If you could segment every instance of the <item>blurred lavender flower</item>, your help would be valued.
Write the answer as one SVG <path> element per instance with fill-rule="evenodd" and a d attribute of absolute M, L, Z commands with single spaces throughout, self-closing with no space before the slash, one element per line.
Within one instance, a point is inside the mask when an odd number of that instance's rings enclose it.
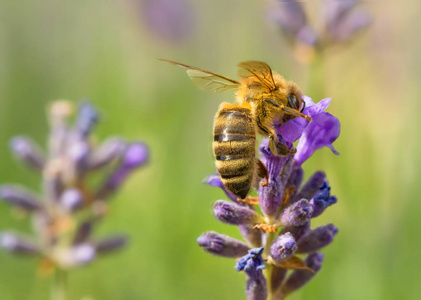
<path fill-rule="evenodd" d="M 193 13 L 192 8 L 188 2 L 184 0 L 135 0 L 138 4 L 141 19 L 146 25 L 148 30 L 160 38 L 173 42 L 178 42 L 184 40 L 192 33 L 193 25 Z"/>
<path fill-rule="evenodd" d="M 306 103 L 306 108 L 303 113 L 312 117 L 312 123 L 300 118 L 293 119 L 280 126 L 275 127 L 276 132 L 285 145 L 292 148 L 292 143 L 298 140 L 297 152 L 292 155 L 280 157 L 275 155 L 270 151 L 268 138 L 263 140 L 260 147 L 261 159 L 268 169 L 269 181 L 266 185 L 259 187 L 258 197 L 248 197 L 242 200 L 236 199 L 223 185 L 218 175 L 211 175 L 203 182 L 222 189 L 231 201 L 217 200 L 214 206 L 215 217 L 221 222 L 238 226 L 246 243 L 215 232 L 206 232 L 196 240 L 205 251 L 215 255 L 238 259 L 235 265 L 236 271 L 244 271 L 248 277 L 246 285 L 246 294 L 249 299 L 265 299 L 270 295 L 271 299 L 282 299 L 303 286 L 320 270 L 323 257 L 318 251 L 332 242 L 338 230 L 332 223 L 311 230 L 311 219 L 320 215 L 329 206 L 337 202 L 336 197 L 330 195 L 330 188 L 324 172 L 318 171 L 311 176 L 306 183 L 302 185 L 303 175 L 302 164 L 318 149 L 325 147 L 331 148 L 334 154 L 338 154 L 331 144 L 339 136 L 340 124 L 337 118 L 325 111 L 331 100 L 326 98 L 315 104 L 309 97 L 304 96 L 303 99 Z M 253 208 L 256 204 L 260 205 L 261 215 Z M 270 281 L 270 290 L 266 285 Z M 264 276 L 263 269 L 267 272 Z"/>
<path fill-rule="evenodd" d="M 367 12 L 359 7 L 360 2 L 356 0 L 324 0 L 322 19 L 322 29 L 315 28 L 309 21 L 302 2 L 295 0 L 283 0 L 277 2 L 277 8 L 272 10 L 268 13 L 269 19 L 277 24 L 283 33 L 288 42 L 293 47 L 298 58 L 303 61 L 311 61 L 315 53 L 322 52 L 326 49 L 338 45 L 342 45 L 353 40 L 358 33 L 369 27 L 372 21 L 371 15 Z"/>
<path fill-rule="evenodd" d="M 47 261 L 49 266 L 53 265 L 58 272 L 89 263 L 100 254 L 119 249 L 125 245 L 127 238 L 121 235 L 113 235 L 101 240 L 92 237 L 93 227 L 103 217 L 106 210 L 106 200 L 117 191 L 129 174 L 145 164 L 149 156 L 147 146 L 140 141 L 126 142 L 121 138 L 109 139 L 98 147 L 94 146 L 90 138 L 91 133 L 99 119 L 98 110 L 87 101 L 80 102 L 74 124 L 70 124 L 73 108 L 72 103 L 65 101 L 57 101 L 52 104 L 49 110 L 49 117 L 51 128 L 46 156 L 35 143 L 26 137 L 14 137 L 9 144 L 15 156 L 31 167 L 42 172 L 44 190 L 39 196 L 18 185 L 5 184 L 0 186 L 0 199 L 17 208 L 32 213 L 35 236 L 31 239 L 23 238 L 21 234 L 6 232 L 0 233 L 0 246 L 11 253 L 31 255 L 41 257 L 43 267 Z M 89 175 L 97 170 L 104 173 L 103 183 L 97 187 L 90 184 Z"/>

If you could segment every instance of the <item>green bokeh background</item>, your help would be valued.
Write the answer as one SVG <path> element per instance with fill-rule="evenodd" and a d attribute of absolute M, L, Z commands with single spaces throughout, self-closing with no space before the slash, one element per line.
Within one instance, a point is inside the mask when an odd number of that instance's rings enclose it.
<path fill-rule="evenodd" d="M 195 240 L 203 231 L 212 230 L 239 237 L 237 228 L 217 222 L 211 212 L 213 201 L 225 198 L 221 191 L 201 183 L 203 178 L 214 172 L 213 156 L 211 148 L 213 116 L 220 102 L 232 100 L 232 94 L 209 94 L 196 88 L 181 69 L 155 60 L 161 57 L 193 65 L 235 78 L 237 62 L 251 59 L 265 61 L 284 76 L 297 82 L 305 90 L 308 74 L 305 66 L 297 62 L 276 27 L 266 20 L 267 6 L 265 1 L 187 1 L 193 16 L 189 34 L 182 40 L 169 40 L 157 35 L 142 15 L 140 0 L 104 1 L 24 1 L 2 0 L 0 6 L 0 182 L 18 182 L 40 191 L 40 178 L 15 161 L 8 149 L 8 140 L 17 133 L 27 135 L 44 145 L 48 129 L 45 114 L 46 105 L 56 99 L 78 100 L 86 96 L 102 111 L 102 123 L 97 127 L 96 136 L 99 141 L 110 134 L 145 140 L 150 146 L 151 158 L 148 166 L 134 175 L 112 201 L 109 216 L 97 229 L 97 236 L 112 232 L 127 232 L 131 237 L 130 245 L 123 251 L 100 259 L 71 273 L 69 279 L 69 299 L 244 299 L 245 275 L 234 271 L 234 261 L 209 255 L 196 246 Z M 363 36 L 345 48 L 328 55 L 326 61 L 327 88 L 325 97 L 333 97 L 329 111 L 340 119 L 342 126 L 341 137 L 334 143 L 341 156 L 335 156 L 327 149 L 320 150 L 305 166 L 306 176 L 319 169 L 325 170 L 339 202 L 315 221 L 314 226 L 332 222 L 341 229 L 334 243 L 322 251 L 326 254 L 322 272 L 304 288 L 289 299 L 419 299 L 420 259 L 420 174 L 420 74 L 419 3 L 411 0 L 403 4 L 392 1 L 371 1 L 363 4 L 374 16 L 374 24 Z M 0 299 L 48 299 L 50 279 L 37 275 L 37 260 L 14 256 L 0 251 Z M 0 204 L 0 231 L 11 227 L 30 233 L 30 220 L 16 218 L 5 204 Z M 305 6 L 314 12 L 320 3 L 307 2 Z"/>

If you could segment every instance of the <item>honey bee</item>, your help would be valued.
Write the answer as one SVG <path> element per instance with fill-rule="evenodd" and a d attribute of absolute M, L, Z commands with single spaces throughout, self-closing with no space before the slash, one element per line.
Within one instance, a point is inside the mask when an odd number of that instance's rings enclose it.
<path fill-rule="evenodd" d="M 237 104 L 222 103 L 219 108 L 214 120 L 214 136 L 213 149 L 216 160 L 216 168 L 226 189 L 241 199 L 245 199 L 257 178 L 268 178 L 268 173 L 266 167 L 256 156 L 256 133 L 269 137 L 269 147 L 272 153 L 279 156 L 284 156 L 296 153 L 281 142 L 275 131 L 275 126 L 279 126 L 292 118 L 299 117 L 311 121 L 311 117 L 302 114 L 305 104 L 302 98 L 302 94 L 295 83 L 286 80 L 280 75 L 272 71 L 266 63 L 257 61 L 248 61 L 239 63 L 239 76 L 242 80 L 237 81 L 215 73 L 165 59 L 159 60 L 167 62 L 186 68 L 188 76 L 201 88 L 214 92 L 237 90 L 236 95 Z"/>

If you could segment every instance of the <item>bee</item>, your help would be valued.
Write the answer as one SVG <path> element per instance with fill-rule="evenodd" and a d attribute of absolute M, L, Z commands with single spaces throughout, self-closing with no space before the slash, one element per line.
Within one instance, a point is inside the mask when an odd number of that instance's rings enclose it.
<path fill-rule="evenodd" d="M 268 173 L 266 167 L 256 156 L 256 134 L 258 133 L 269 138 L 269 147 L 272 153 L 278 156 L 286 156 L 296 152 L 279 141 L 283 140 L 275 134 L 275 127 L 281 125 L 292 118 L 299 117 L 311 121 L 311 117 L 302 114 L 305 104 L 302 98 L 302 94 L 295 83 L 286 80 L 280 75 L 272 71 L 266 63 L 257 61 L 248 61 L 239 63 L 239 76 L 242 80 L 237 81 L 215 73 L 165 59 L 159 60 L 167 62 L 186 68 L 188 76 L 201 88 L 213 92 L 236 91 L 236 104 L 225 103 L 221 104 L 215 117 L 213 149 L 216 160 L 216 168 L 226 189 L 241 199 L 245 199 L 256 179 L 266 178 L 266 184 L 268 179 Z"/>

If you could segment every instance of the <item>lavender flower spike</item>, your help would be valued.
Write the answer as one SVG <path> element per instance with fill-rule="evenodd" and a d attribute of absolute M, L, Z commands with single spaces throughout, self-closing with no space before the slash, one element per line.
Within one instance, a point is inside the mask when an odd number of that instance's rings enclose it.
<path fill-rule="evenodd" d="M 104 200 L 121 185 L 124 178 L 147 160 L 148 155 L 147 146 L 140 142 L 127 143 L 119 139 L 110 140 L 98 149 L 92 141 L 96 140 L 90 136 L 98 118 L 97 109 L 87 101 L 81 104 L 75 121 L 71 124 L 72 116 L 74 111 L 72 101 L 55 101 L 49 108 L 50 132 L 45 156 L 29 139 L 20 137 L 13 138 L 10 144 L 13 152 L 30 166 L 39 169 L 43 188 L 39 196 L 17 185 L 4 184 L 0 186 L 0 199 L 27 212 L 25 216 L 31 217 L 33 237 L 27 239 L 23 235 L 10 232 L 0 232 L 0 247 L 14 254 L 24 254 L 36 256 L 39 260 L 48 261 L 48 269 L 55 271 L 57 280 L 52 280 L 53 288 L 52 299 L 67 299 L 63 281 L 69 269 L 89 263 L 102 253 L 114 251 L 125 245 L 126 237 L 119 235 L 110 236 L 99 241 L 93 237 L 94 227 L 105 217 L 108 206 Z M 100 189 L 101 198 L 94 180 L 90 172 L 108 164 L 114 168 L 110 175 L 106 169 L 102 175 L 106 184 Z"/>
<path fill-rule="evenodd" d="M 211 231 L 203 234 L 196 240 L 199 246 L 209 253 L 225 257 L 239 258 L 247 254 L 250 249 L 246 244 L 240 241 L 225 235 L 224 235 Z"/>
<path fill-rule="evenodd" d="M 288 232 L 278 237 L 273 243 L 270 249 L 270 253 L 272 258 L 277 262 L 281 262 L 281 261 L 289 258 L 293 255 L 297 248 L 297 245 L 291 233 Z"/>
<path fill-rule="evenodd" d="M 301 239 L 298 244 L 298 248 L 297 253 L 310 253 L 315 252 L 326 246 L 332 242 L 334 237 L 338 231 L 337 227 L 332 224 L 327 224 L 327 225 L 319 227 L 309 232 L 305 235 Z"/>
<path fill-rule="evenodd" d="M 262 223 L 266 220 L 262 217 L 256 212 L 246 207 L 230 202 L 222 200 L 217 200 L 214 205 L 214 213 L 216 218 L 221 222 L 236 225 L 251 225 L 259 223 Z"/>
<path fill-rule="evenodd" d="M 294 142 L 299 139 L 300 150 L 285 157 L 274 155 L 267 139 L 263 139 L 260 149 L 261 159 L 268 172 L 268 183 L 258 188 L 258 204 L 255 197 L 246 198 L 244 203 L 237 203 L 236 198 L 226 193 L 233 201 L 219 200 L 214 204 L 214 213 L 217 219 L 225 223 L 237 225 L 244 239 L 254 248 L 238 260 L 235 266 L 237 271 L 243 270 L 248 277 L 246 285 L 246 293 L 249 300 L 283 299 L 290 293 L 298 289 L 311 279 L 320 268 L 323 255 L 314 253 L 331 242 L 337 231 L 336 227 L 331 224 L 312 230 L 310 225 L 312 217 L 319 215 L 326 207 L 337 200 L 330 196 L 330 188 L 327 182 L 325 173 L 321 171 L 315 172 L 303 186 L 302 181 L 304 173 L 302 164 L 317 149 L 323 146 L 329 146 L 339 133 L 339 122 L 331 126 L 324 121 L 335 123 L 336 118 L 324 112 L 331 99 L 325 99 L 316 104 L 308 97 L 303 97 L 307 107 L 302 112 L 314 119 L 310 123 L 301 118 L 294 118 L 281 125 L 275 127 L 278 140 L 291 150 Z M 223 256 L 235 255 L 225 253 L 229 242 L 242 246 L 242 252 L 247 247 L 239 241 L 213 232 L 207 232 L 197 239 L 198 244 L 209 252 Z M 226 190 L 218 176 L 211 176 L 204 182 Z M 305 262 L 294 254 L 310 253 Z M 261 272 L 265 265 L 269 266 L 266 273 Z M 267 280 L 270 280 L 270 291 L 267 286 Z M 261 205 L 255 210 L 252 205 Z M 280 229 L 279 236 L 275 233 Z M 287 3 L 297 3 L 291 0 Z M 292 272 L 288 278 L 288 272 Z M 307 270 L 303 264 L 307 265 Z"/>

